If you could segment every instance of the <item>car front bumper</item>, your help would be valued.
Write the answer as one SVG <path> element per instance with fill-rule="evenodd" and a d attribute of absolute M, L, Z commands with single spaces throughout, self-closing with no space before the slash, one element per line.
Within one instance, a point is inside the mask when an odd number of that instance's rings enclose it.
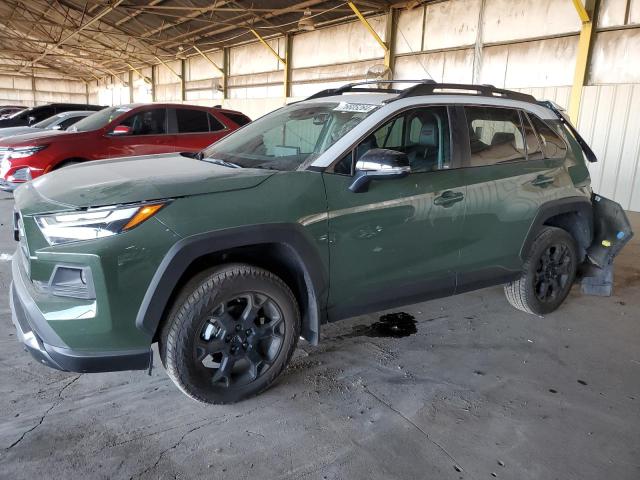
<path fill-rule="evenodd" d="M 17 331 L 17 338 L 38 362 L 55 369 L 82 373 L 133 370 L 143 370 L 148 368 L 151 360 L 151 349 L 140 350 L 99 352 L 74 350 L 63 344 L 48 324 L 31 295 L 26 282 L 30 282 L 20 264 L 19 251 L 14 254 L 12 262 L 13 281 L 10 288 L 10 305 L 13 322 Z"/>

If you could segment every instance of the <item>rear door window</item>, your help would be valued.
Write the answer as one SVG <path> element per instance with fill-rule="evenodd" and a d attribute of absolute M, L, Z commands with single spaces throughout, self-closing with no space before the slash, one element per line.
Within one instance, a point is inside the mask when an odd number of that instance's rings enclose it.
<path fill-rule="evenodd" d="M 464 106 L 470 143 L 470 167 L 491 165 L 506 162 L 522 160 L 526 159 L 526 153 L 525 140 L 520 115 L 517 110 L 507 108 Z"/>
<path fill-rule="evenodd" d="M 176 114 L 178 133 L 195 133 L 208 132 L 209 130 L 208 114 L 205 110 L 185 109 L 176 109 Z"/>

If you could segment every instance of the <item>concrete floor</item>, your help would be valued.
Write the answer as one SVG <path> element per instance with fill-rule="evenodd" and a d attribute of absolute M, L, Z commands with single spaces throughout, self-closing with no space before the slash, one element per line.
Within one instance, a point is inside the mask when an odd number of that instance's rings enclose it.
<path fill-rule="evenodd" d="M 403 308 L 418 319 L 417 333 L 401 339 L 367 337 L 363 327 L 377 320 L 378 315 L 357 318 L 325 327 L 320 348 L 302 345 L 293 362 L 273 388 L 257 398 L 233 406 L 207 407 L 190 401 L 174 387 L 158 364 L 151 377 L 142 372 L 79 375 L 57 372 L 35 363 L 16 341 L 7 299 L 11 271 L 6 257 L 16 248 L 11 238 L 12 197 L 0 193 L 0 439 L 0 478 L 149 478 L 426 479 L 640 479 L 640 241 L 638 237 L 619 257 L 616 266 L 615 296 L 609 298 L 583 297 L 576 288 L 560 310 L 542 320 L 511 309 L 499 287 Z M 632 215 L 636 231 L 640 231 L 640 215 Z"/>

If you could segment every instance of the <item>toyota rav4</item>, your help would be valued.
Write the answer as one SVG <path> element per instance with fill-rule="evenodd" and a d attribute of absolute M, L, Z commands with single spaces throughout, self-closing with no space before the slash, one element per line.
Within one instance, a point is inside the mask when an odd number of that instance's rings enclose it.
<path fill-rule="evenodd" d="M 114 159 L 81 164 L 36 179 L 16 189 L 15 235 L 20 245 L 12 260 L 11 308 L 20 339 L 41 363 L 65 371 L 94 372 L 152 368 L 152 344 L 159 343 L 160 358 L 173 382 L 191 398 L 208 403 L 233 403 L 265 390 L 284 369 L 300 337 L 316 345 L 322 323 L 503 283 L 508 301 L 518 309 L 540 316 L 558 309 L 578 276 L 591 279 L 588 289 L 606 289 L 614 256 L 633 234 L 620 205 L 592 193 L 587 163 L 596 157 L 559 109 L 527 95 L 486 86 L 442 84 L 422 81 L 403 89 L 383 88 L 365 83 L 324 91 L 270 113 L 194 155 L 162 158 Z"/>

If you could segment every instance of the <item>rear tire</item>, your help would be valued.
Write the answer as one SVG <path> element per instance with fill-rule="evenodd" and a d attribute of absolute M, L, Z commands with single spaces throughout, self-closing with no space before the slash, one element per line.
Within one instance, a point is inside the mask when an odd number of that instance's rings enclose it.
<path fill-rule="evenodd" d="M 553 227 L 545 227 L 534 240 L 528 257 L 524 264 L 521 278 L 504 286 L 507 299 L 511 305 L 520 310 L 541 316 L 557 309 L 568 295 L 575 279 L 578 260 L 576 243 L 572 236 L 564 230 Z"/>
<path fill-rule="evenodd" d="M 243 264 L 231 264 L 202 273 L 189 282 L 175 301 L 161 333 L 160 344 L 160 356 L 170 378 L 185 394 L 198 401 L 211 404 L 233 403 L 254 396 L 268 388 L 285 367 L 295 349 L 300 332 L 300 313 L 293 293 L 281 279 L 266 270 Z"/>

